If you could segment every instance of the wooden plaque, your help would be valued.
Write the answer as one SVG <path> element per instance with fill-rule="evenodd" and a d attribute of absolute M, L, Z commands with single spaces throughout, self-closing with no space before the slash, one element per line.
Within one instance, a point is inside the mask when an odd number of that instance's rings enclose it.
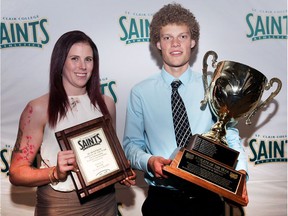
<path fill-rule="evenodd" d="M 108 116 L 103 116 L 98 118 L 97 118 L 69 128 L 63 130 L 55 133 L 57 139 L 60 146 L 61 150 L 73 150 L 76 156 L 76 161 L 80 172 L 70 172 L 80 201 L 84 200 L 94 193 L 127 177 L 133 174 L 126 158 L 122 147 L 117 137 L 117 135 Z"/>
<path fill-rule="evenodd" d="M 235 205 L 245 206 L 249 203 L 246 203 L 242 196 L 243 187 L 246 176 L 243 174 L 233 169 L 233 167 L 218 161 L 213 158 L 206 155 L 198 151 L 191 149 L 187 149 L 182 147 L 178 152 L 170 165 L 164 167 L 163 169 L 168 175 L 172 175 L 197 185 L 203 188 L 211 191 L 216 193 L 225 198 Z M 200 140 L 203 136 L 195 135 Z M 216 158 L 219 157 L 218 153 Z M 226 155 L 221 155 L 224 157 Z"/>

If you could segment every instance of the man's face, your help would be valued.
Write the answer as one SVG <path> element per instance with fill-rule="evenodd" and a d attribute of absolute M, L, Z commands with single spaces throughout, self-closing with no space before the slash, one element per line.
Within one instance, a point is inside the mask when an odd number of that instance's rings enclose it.
<path fill-rule="evenodd" d="M 184 72 L 188 68 L 191 53 L 191 49 L 196 45 L 195 41 L 191 39 L 189 28 L 185 25 L 169 24 L 161 28 L 160 33 L 160 40 L 157 44 L 157 48 L 162 51 L 162 56 L 164 64 L 164 67 L 167 72 L 170 72 L 176 69 L 178 71 Z"/>

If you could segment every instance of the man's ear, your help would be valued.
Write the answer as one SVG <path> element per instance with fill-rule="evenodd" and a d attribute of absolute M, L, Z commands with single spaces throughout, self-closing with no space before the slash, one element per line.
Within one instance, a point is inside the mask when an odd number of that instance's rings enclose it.
<path fill-rule="evenodd" d="M 159 50 L 161 50 L 161 47 L 160 42 L 157 42 L 156 45 Z"/>
<path fill-rule="evenodd" d="M 191 50 L 196 44 L 195 40 L 191 40 Z"/>

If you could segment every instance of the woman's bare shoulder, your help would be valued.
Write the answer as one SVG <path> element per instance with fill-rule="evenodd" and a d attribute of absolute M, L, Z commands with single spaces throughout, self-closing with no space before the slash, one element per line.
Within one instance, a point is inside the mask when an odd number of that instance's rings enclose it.
<path fill-rule="evenodd" d="M 40 119 L 45 120 L 47 119 L 47 114 L 49 98 L 49 94 L 48 93 L 44 95 L 43 95 L 28 102 L 23 112 L 23 113 L 27 112 L 31 115 L 35 116 Z"/>
<path fill-rule="evenodd" d="M 116 111 L 115 103 L 113 99 L 112 98 L 112 97 L 105 95 L 103 95 L 103 98 L 108 110 L 109 110 L 110 114 L 110 115 L 114 115 L 114 114 Z"/>
<path fill-rule="evenodd" d="M 103 98 L 106 104 L 106 106 L 111 105 L 115 105 L 115 103 L 112 97 L 106 95 L 102 95 Z"/>
<path fill-rule="evenodd" d="M 116 123 L 116 106 L 114 101 L 110 96 L 104 95 L 103 94 L 103 98 L 104 100 L 108 110 L 113 121 L 113 125 L 115 129 Z"/>

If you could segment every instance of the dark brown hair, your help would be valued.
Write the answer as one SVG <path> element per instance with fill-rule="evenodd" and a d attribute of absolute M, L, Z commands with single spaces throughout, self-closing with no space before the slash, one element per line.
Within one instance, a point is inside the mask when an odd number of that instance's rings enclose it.
<path fill-rule="evenodd" d="M 66 58 L 72 46 L 76 43 L 82 42 L 89 44 L 93 51 L 93 59 L 94 65 L 91 77 L 86 85 L 86 90 L 91 102 L 95 107 L 99 107 L 104 116 L 104 114 L 109 114 L 105 103 L 100 90 L 99 63 L 99 57 L 98 50 L 95 44 L 89 36 L 84 33 L 80 31 L 74 30 L 76 31 L 71 31 L 64 34 L 59 38 L 55 45 L 51 56 L 50 69 L 50 77 L 48 113 L 48 120 L 50 127 L 54 127 L 60 119 L 64 118 L 68 109 L 69 105 L 68 97 L 62 83 L 62 72 Z"/>

